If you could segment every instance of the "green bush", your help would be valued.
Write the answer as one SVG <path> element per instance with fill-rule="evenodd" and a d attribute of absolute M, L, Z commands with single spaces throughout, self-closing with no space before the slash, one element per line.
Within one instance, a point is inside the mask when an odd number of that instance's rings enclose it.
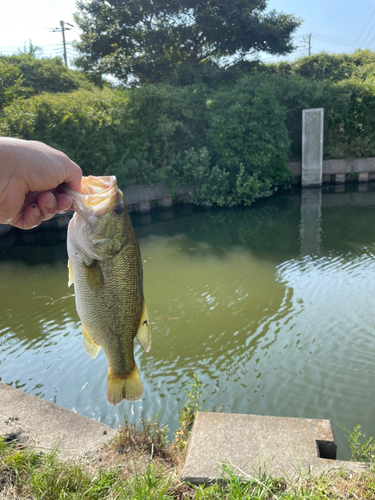
<path fill-rule="evenodd" d="M 82 167 L 85 174 L 100 175 L 112 172 L 122 165 L 125 152 L 125 147 L 121 139 L 121 111 L 127 99 L 126 93 L 117 93 L 109 90 L 99 91 L 92 91 L 80 90 L 70 94 L 41 94 L 26 100 L 17 100 L 4 109 L 2 122 L 0 124 L 0 135 L 18 137 L 29 140 L 39 140 L 63 151 Z"/>
<path fill-rule="evenodd" d="M 278 101 L 287 108 L 286 124 L 291 142 L 289 158 L 296 160 L 301 159 L 302 141 L 302 109 L 324 108 L 324 159 L 331 159 L 375 156 L 375 80 L 369 79 L 365 81 L 353 77 L 339 82 L 320 81 L 290 77 L 271 77 L 278 89 Z"/>
<path fill-rule="evenodd" d="M 240 203 L 251 204 L 257 197 L 269 195 L 276 186 L 289 183 L 291 177 L 287 165 L 289 142 L 285 121 L 286 110 L 277 102 L 275 95 L 276 91 L 272 83 L 263 84 L 258 78 L 241 80 L 232 88 L 228 87 L 212 93 L 206 104 L 207 128 L 205 145 L 201 148 L 190 149 L 184 157 L 179 159 L 176 165 L 184 185 L 189 187 L 194 202 L 207 205 L 232 206 Z"/>
<path fill-rule="evenodd" d="M 90 89 L 92 85 L 82 72 L 70 70 L 64 65 L 60 57 L 48 58 L 38 58 L 28 54 L 20 54 L 9 56 L 0 56 L 0 60 L 5 62 L 19 69 L 22 75 L 24 86 L 30 88 L 34 94 L 38 94 L 42 92 L 49 92 L 53 93 L 60 92 L 69 92 L 86 85 Z"/>
<path fill-rule="evenodd" d="M 359 50 L 352 54 L 333 54 L 321 53 L 301 58 L 295 61 L 266 64 L 244 61 L 226 69 L 215 66 L 195 66 L 185 65 L 174 72 L 174 81 L 177 86 L 201 82 L 213 89 L 230 89 L 244 81 L 252 80 L 258 83 L 271 84 L 277 88 L 276 96 L 279 104 L 287 109 L 286 122 L 291 144 L 289 155 L 290 160 L 301 160 L 302 120 L 302 109 L 323 107 L 325 111 L 324 132 L 324 159 L 375 156 L 374 117 L 375 53 L 369 50 Z M 195 152 L 194 159 L 189 155 L 190 162 L 196 162 L 197 156 L 204 154 Z"/>
<path fill-rule="evenodd" d="M 301 77 L 309 80 L 337 82 L 348 79 L 352 77 L 357 77 L 364 80 L 370 77 L 374 76 L 375 58 L 375 53 L 369 50 L 358 50 L 352 54 L 329 54 L 324 52 L 308 56 L 302 57 L 292 62 L 284 62 L 258 65 L 257 71 L 262 73 L 271 75 Z"/>
<path fill-rule="evenodd" d="M 254 66 L 252 70 L 267 80 L 271 79 L 278 88 L 278 101 L 287 108 L 286 122 L 291 142 L 289 157 L 292 160 L 299 160 L 301 156 L 302 122 L 302 110 L 312 108 L 324 108 L 324 159 L 375 156 L 375 124 L 374 120 L 375 102 L 374 96 L 375 84 L 375 52 L 359 50 L 352 54 L 332 54 L 322 53 L 301 58 L 293 62 L 284 62 Z"/>
<path fill-rule="evenodd" d="M 150 85 L 129 91 L 129 99 L 122 111 L 122 139 L 126 146 L 126 159 L 128 168 L 118 174 L 122 185 L 129 185 L 135 181 L 145 184 L 150 184 L 163 180 L 167 181 L 170 185 L 179 181 L 178 173 L 173 169 L 174 161 L 191 148 L 199 148 L 204 141 L 205 122 L 204 115 L 204 106 L 207 91 L 204 86 L 179 88 L 166 85 Z"/>
<path fill-rule="evenodd" d="M 243 202 L 249 204 L 257 197 L 268 194 L 274 186 L 289 181 L 286 163 L 289 142 L 285 125 L 285 110 L 276 102 L 274 86 L 248 80 L 233 87 L 216 92 L 203 85 L 180 87 L 152 85 L 126 91 L 100 90 L 90 91 L 80 90 L 67 94 L 41 94 L 22 101 L 15 101 L 4 109 L 0 134 L 42 141 L 65 152 L 82 167 L 85 174 L 101 175 L 111 173 L 116 175 L 122 188 L 137 183 L 149 185 L 164 179 L 171 186 L 181 184 L 190 186 L 194 202 L 206 204 L 231 205 Z"/>
<path fill-rule="evenodd" d="M 164 86 L 150 86 L 130 91 L 99 90 L 91 91 L 81 90 L 67 94 L 41 94 L 26 100 L 16 101 L 4 109 L 0 130 L 1 135 L 42 141 L 66 153 L 81 166 L 85 175 L 102 175 L 111 173 L 117 175 L 120 186 L 125 187 L 136 183 L 151 184 L 165 179 L 172 181 L 171 165 L 175 156 L 181 151 L 195 144 L 201 122 L 199 118 L 199 110 L 203 105 L 198 106 L 199 101 L 205 102 L 200 93 L 185 89 L 175 89 Z"/>
<path fill-rule="evenodd" d="M 81 71 L 71 70 L 65 67 L 60 57 L 48 58 L 38 58 L 32 53 L 22 53 L 10 56 L 0 55 L 0 109 L 18 97 L 28 97 L 39 94 L 43 92 L 55 93 L 62 92 L 70 92 L 82 88 L 90 90 L 94 88 L 93 84 Z"/>
<path fill-rule="evenodd" d="M 19 97 L 25 95 L 25 89 L 22 84 L 23 83 L 22 79 L 21 72 L 18 68 L 8 63 L 7 61 L 2 61 L 0 58 L 0 109 L 14 100 Z"/>
<path fill-rule="evenodd" d="M 232 195 L 227 204 L 236 204 L 240 202 L 251 203 L 254 198 L 267 193 L 272 187 L 290 182 L 290 175 L 287 166 L 289 147 L 288 132 L 285 123 L 286 109 L 277 102 L 275 86 L 271 83 L 265 83 L 256 78 L 249 78 L 240 81 L 233 89 L 225 89 L 216 93 L 209 105 L 210 111 L 210 127 L 207 134 L 210 145 L 214 162 L 220 169 L 229 173 Z"/>

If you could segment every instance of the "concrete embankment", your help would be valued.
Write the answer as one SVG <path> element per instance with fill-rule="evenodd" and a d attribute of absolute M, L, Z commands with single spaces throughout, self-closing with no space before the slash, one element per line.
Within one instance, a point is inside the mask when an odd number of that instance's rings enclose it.
<path fill-rule="evenodd" d="M 226 463 L 239 475 L 246 477 L 258 476 L 259 471 L 267 471 L 268 475 L 293 479 L 308 472 L 317 475 L 329 470 L 340 469 L 351 472 L 362 472 L 368 469 L 364 463 L 336 461 L 336 443 L 329 420 L 252 415 L 198 412 L 195 419 L 182 475 L 182 480 L 197 484 L 220 480 L 221 476 L 221 464 Z M 116 435 L 116 431 L 108 426 L 90 419 L 0 382 L 0 433 L 5 439 L 33 446 L 37 449 L 47 453 L 56 449 L 59 457 L 63 459 L 80 458 L 104 446 Z"/>
<path fill-rule="evenodd" d="M 370 182 L 375 180 L 375 157 L 371 157 L 367 158 L 336 159 L 328 160 L 323 160 L 322 165 L 322 184 L 344 184 L 354 180 L 359 183 L 363 183 Z M 302 182 L 302 162 L 289 162 L 288 166 L 294 178 L 293 183 L 300 186 Z"/>
<path fill-rule="evenodd" d="M 56 405 L 0 382 L 0 434 L 7 440 L 13 440 L 27 444 L 48 453 L 57 448 L 59 456 L 63 459 L 78 457 L 95 450 L 109 442 L 115 436 L 116 431 L 108 426 Z"/>
<path fill-rule="evenodd" d="M 301 475 L 309 473 L 316 475 L 336 469 L 341 469 L 347 472 L 363 472 L 367 470 L 367 464 L 356 462 L 336 461 L 337 448 L 330 421 L 318 419 L 280 417 L 245 414 L 234 414 L 198 412 L 195 418 L 181 479 L 196 484 L 212 482 L 221 478 L 221 464 L 228 464 L 236 474 L 246 478 L 259 477 L 259 472 L 267 472 L 268 476 L 279 477 L 294 481 Z"/>

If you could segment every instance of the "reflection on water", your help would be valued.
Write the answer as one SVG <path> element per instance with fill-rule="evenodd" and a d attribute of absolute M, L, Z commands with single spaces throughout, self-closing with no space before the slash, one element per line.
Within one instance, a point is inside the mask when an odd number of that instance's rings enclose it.
<path fill-rule="evenodd" d="M 195 371 L 204 384 L 207 409 L 223 405 L 226 412 L 250 413 L 331 419 L 338 441 L 340 458 L 349 458 L 343 427 L 351 428 L 359 422 L 367 435 L 375 435 L 374 359 L 375 271 L 374 251 L 375 233 L 375 192 L 334 194 L 311 190 L 300 195 L 275 197 L 250 208 L 199 210 L 188 207 L 133 218 L 144 262 L 145 291 L 152 330 L 152 348 L 148 354 L 136 346 L 136 356 L 145 390 L 141 401 L 112 407 L 106 400 L 106 361 L 102 351 L 95 360 L 89 359 L 82 344 L 79 321 L 74 306 L 73 289 L 68 289 L 64 233 L 27 235 L 28 241 L 20 241 L 25 232 L 12 237 L 15 246 L 6 248 L 4 239 L 0 257 L 0 378 L 6 383 L 113 426 L 127 420 L 136 422 L 143 411 L 148 418 L 163 411 L 163 420 L 173 430 L 177 425 L 177 411 L 186 399 L 185 391 Z"/>

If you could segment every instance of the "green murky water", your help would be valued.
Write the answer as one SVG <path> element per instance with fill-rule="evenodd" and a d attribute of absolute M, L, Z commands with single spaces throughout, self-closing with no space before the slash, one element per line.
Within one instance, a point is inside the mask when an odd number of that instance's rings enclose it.
<path fill-rule="evenodd" d="M 74 306 L 73 289 L 67 288 L 65 231 L 22 233 L 0 239 L 0 377 L 3 382 L 115 427 L 125 419 L 137 422 L 142 412 L 149 418 L 162 412 L 162 419 L 173 431 L 177 426 L 177 411 L 186 399 L 185 391 L 195 372 L 203 382 L 207 409 L 223 407 L 223 411 L 299 417 L 330 418 L 339 444 L 339 458 L 349 458 L 349 452 L 342 426 L 351 429 L 359 422 L 367 436 L 375 433 L 375 192 L 337 194 L 309 191 L 301 195 L 277 196 L 250 208 L 205 210 L 188 207 L 133 218 L 144 262 L 145 293 L 152 329 L 152 349 L 146 354 L 137 346 L 136 356 L 145 390 L 141 401 L 112 407 L 106 400 L 106 361 L 102 351 L 95 360 L 89 359 L 82 344 L 79 321 Z"/>

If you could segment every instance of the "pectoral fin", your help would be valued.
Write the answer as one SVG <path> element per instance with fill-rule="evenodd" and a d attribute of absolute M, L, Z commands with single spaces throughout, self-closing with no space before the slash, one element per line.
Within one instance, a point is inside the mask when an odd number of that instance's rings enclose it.
<path fill-rule="evenodd" d="M 84 325 L 82 324 L 83 341 L 87 352 L 90 358 L 96 358 L 97 355 L 100 349 L 100 347 L 91 337 L 87 331 Z"/>
<path fill-rule="evenodd" d="M 68 258 L 68 271 L 69 275 L 68 282 L 68 287 L 70 287 L 74 282 L 73 274 L 73 270 L 72 265 L 70 260 Z"/>
<path fill-rule="evenodd" d="M 104 280 L 103 275 L 101 269 L 97 260 L 91 260 L 93 261 L 89 264 L 84 263 L 85 272 L 86 278 L 88 283 L 91 288 L 96 290 L 102 288 L 104 284 Z"/>
<path fill-rule="evenodd" d="M 135 338 L 146 352 L 150 351 L 151 343 L 151 337 L 149 325 L 149 321 L 146 304 L 143 301 L 143 309 L 141 318 L 138 330 Z"/>

